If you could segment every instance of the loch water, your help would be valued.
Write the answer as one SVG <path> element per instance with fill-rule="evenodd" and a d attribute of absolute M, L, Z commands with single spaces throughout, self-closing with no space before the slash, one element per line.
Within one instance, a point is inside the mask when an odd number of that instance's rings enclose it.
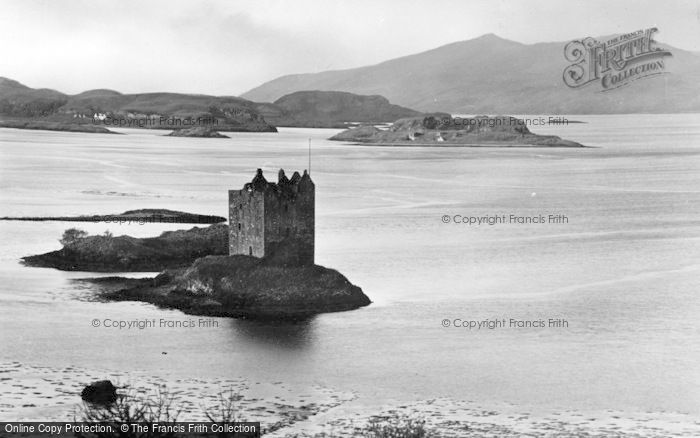
<path fill-rule="evenodd" d="M 209 326 L 124 329 L 103 326 L 105 321 L 200 319 L 141 303 L 96 301 L 94 287 L 75 279 L 103 274 L 25 267 L 18 258 L 61 248 L 58 239 L 72 225 L 90 232 L 150 236 L 191 225 L 34 222 L 0 221 L 0 364 L 58 370 L 68 368 L 149 375 L 167 382 L 188 378 L 281 382 L 301 388 L 317 385 L 353 393 L 356 404 L 368 406 L 442 398 L 472 401 L 484 406 L 507 402 L 531 411 L 584 410 L 681 413 L 696 419 L 700 416 L 700 152 L 700 115 L 566 116 L 582 122 L 530 129 L 580 142 L 593 148 L 410 148 L 360 146 L 326 141 L 337 130 L 281 128 L 279 133 L 230 133 L 230 139 L 165 138 L 160 131 L 119 129 L 126 136 L 0 129 L 0 216 L 55 216 L 116 213 L 137 208 L 161 208 L 227 216 L 227 190 L 240 188 L 260 167 L 271 180 L 282 167 L 288 172 L 308 168 L 308 138 L 311 142 L 311 174 L 316 186 L 316 263 L 339 270 L 371 298 L 373 305 L 355 311 L 320 315 L 301 323 L 275 323 L 216 318 Z M 566 223 L 455 224 L 455 218 L 490 216 L 536 217 L 563 214 Z M 37 414 L 1 396 L 0 419 L 10 421 Z M 505 320 L 506 327 L 454 327 L 465 321 Z M 510 327 L 510 321 L 543 321 L 544 327 Z M 549 319 L 566 321 L 566 326 L 549 326 Z"/>

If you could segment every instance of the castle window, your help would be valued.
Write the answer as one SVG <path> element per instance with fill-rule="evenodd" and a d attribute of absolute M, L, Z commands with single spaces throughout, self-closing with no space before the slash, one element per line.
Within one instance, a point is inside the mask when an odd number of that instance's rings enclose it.
<path fill-rule="evenodd" d="M 286 236 L 289 236 L 290 232 L 290 228 L 288 226 L 286 229 Z"/>
<path fill-rule="evenodd" d="M 238 230 L 241 230 L 241 223 L 238 223 Z"/>
<path fill-rule="evenodd" d="M 285 212 L 288 212 L 288 206 L 286 203 L 284 207 Z"/>
<path fill-rule="evenodd" d="M 249 246 L 249 255 L 252 256 L 253 254 L 252 246 Z"/>

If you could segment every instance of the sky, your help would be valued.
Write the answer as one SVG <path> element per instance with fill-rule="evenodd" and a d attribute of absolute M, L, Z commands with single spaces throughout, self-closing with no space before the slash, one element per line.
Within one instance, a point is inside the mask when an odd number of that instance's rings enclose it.
<path fill-rule="evenodd" d="M 165 91 L 222 95 L 238 95 L 267 81 L 283 75 L 349 68 L 372 64 L 492 33 L 504 38 L 528 44 L 540 42 L 567 41 L 588 36 L 607 35 L 657 27 L 656 39 L 680 49 L 700 51 L 700 0 L 583 0 L 516 0 L 459 1 L 451 0 L 285 0 L 226 1 L 172 0 L 168 1 L 98 0 L 0 0 L 0 75 L 17 80 L 33 88 L 52 88 L 70 94 L 97 88 L 110 88 L 126 93 Z"/>

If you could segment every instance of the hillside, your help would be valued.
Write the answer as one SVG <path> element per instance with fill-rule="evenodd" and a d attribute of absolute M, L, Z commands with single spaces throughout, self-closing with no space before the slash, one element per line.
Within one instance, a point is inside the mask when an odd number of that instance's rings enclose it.
<path fill-rule="evenodd" d="M 81 132 L 108 132 L 105 127 L 119 127 L 169 129 L 180 130 L 172 136 L 211 136 L 210 131 L 233 131 L 272 132 L 277 131 L 274 126 L 344 128 L 351 122 L 372 123 L 387 123 L 402 118 L 420 115 L 417 111 L 390 103 L 386 98 L 378 95 L 363 95 L 334 91 L 300 91 L 283 96 L 271 103 L 258 103 L 237 97 L 221 97 L 172 93 L 123 94 L 113 90 L 105 89 L 90 90 L 71 96 L 52 90 L 30 88 L 12 79 L 0 78 L 0 126 L 27 129 L 48 129 Z M 184 120 L 188 118 L 202 123 L 174 125 L 170 120 Z M 101 114 L 109 118 L 106 122 L 94 121 L 94 114 Z M 218 120 L 217 125 L 210 122 L 214 119 Z"/>
<path fill-rule="evenodd" d="M 322 127 L 345 127 L 348 122 L 380 123 L 389 123 L 401 118 L 416 116 L 420 113 L 411 109 L 392 104 L 384 97 L 377 95 L 368 96 L 336 91 L 300 91 L 286 95 L 270 103 L 257 104 L 256 108 L 266 119 L 277 126 Z"/>
<path fill-rule="evenodd" d="M 275 128 L 271 125 L 256 111 L 254 103 L 238 97 L 223 97 L 170 93 L 122 94 L 112 90 L 92 90 L 71 96 L 52 90 L 30 88 L 10 79 L 0 77 L 0 117 L 1 121 L 29 119 L 33 121 L 69 123 L 73 125 L 95 124 L 93 118 L 95 114 L 104 114 L 112 119 L 150 121 L 148 125 L 141 126 L 124 123 L 123 127 L 143 127 L 169 129 L 192 126 L 174 125 L 169 120 L 183 120 L 188 118 L 206 120 L 217 119 L 219 123 L 214 127 L 222 131 L 275 132 Z M 115 127 L 114 123 L 99 123 L 99 126 Z"/>
<path fill-rule="evenodd" d="M 352 69 L 283 76 L 244 93 L 242 97 L 257 101 L 273 101 L 287 94 L 307 89 L 343 91 L 365 95 L 382 95 L 395 104 L 426 112 L 447 111 L 456 114 L 552 114 L 700 112 L 700 84 L 696 79 L 700 74 L 700 58 L 698 54 L 663 45 L 669 48 L 673 56 L 665 58 L 669 74 L 643 80 L 626 87 L 603 93 L 591 87 L 572 89 L 563 84 L 562 73 L 568 63 L 563 53 L 567 41 L 526 45 L 490 34 L 474 39 L 450 44 L 428 51 L 387 61 L 379 64 Z"/>
<path fill-rule="evenodd" d="M 42 117 L 54 114 L 68 101 L 68 96 L 55 90 L 45 89 L 32 89 L 16 81 L 6 78 L 0 77 L 0 115 L 15 117 Z"/>

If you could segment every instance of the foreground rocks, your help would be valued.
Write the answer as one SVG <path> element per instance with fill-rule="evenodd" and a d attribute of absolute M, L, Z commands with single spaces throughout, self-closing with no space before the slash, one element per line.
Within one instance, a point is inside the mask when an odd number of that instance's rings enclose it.
<path fill-rule="evenodd" d="M 384 130 L 369 125 L 346 130 L 330 138 L 330 140 L 393 146 L 434 146 L 507 147 L 585 147 L 579 143 L 562 139 L 557 136 L 533 134 L 523 120 L 507 116 L 490 117 L 484 116 L 469 118 L 460 118 L 438 113 L 422 117 L 414 117 L 397 120 L 392 126 Z"/>
<path fill-rule="evenodd" d="M 100 278 L 84 280 L 102 287 L 102 298 L 115 301 L 139 301 L 151 303 L 166 308 L 174 308 L 193 315 L 284 319 L 304 318 L 319 313 L 351 310 L 368 305 L 372 302 L 362 291 L 339 272 L 319 265 L 299 266 L 283 266 L 270 260 L 240 255 L 228 256 L 210 256 L 198 259 L 188 268 L 167 270 L 154 278 L 144 279 L 131 279 L 116 277 Z"/>
<path fill-rule="evenodd" d="M 104 380 L 91 383 L 84 388 L 81 393 L 81 397 L 84 401 L 95 404 L 109 404 L 115 402 L 117 398 L 117 389 L 110 380 Z"/>

